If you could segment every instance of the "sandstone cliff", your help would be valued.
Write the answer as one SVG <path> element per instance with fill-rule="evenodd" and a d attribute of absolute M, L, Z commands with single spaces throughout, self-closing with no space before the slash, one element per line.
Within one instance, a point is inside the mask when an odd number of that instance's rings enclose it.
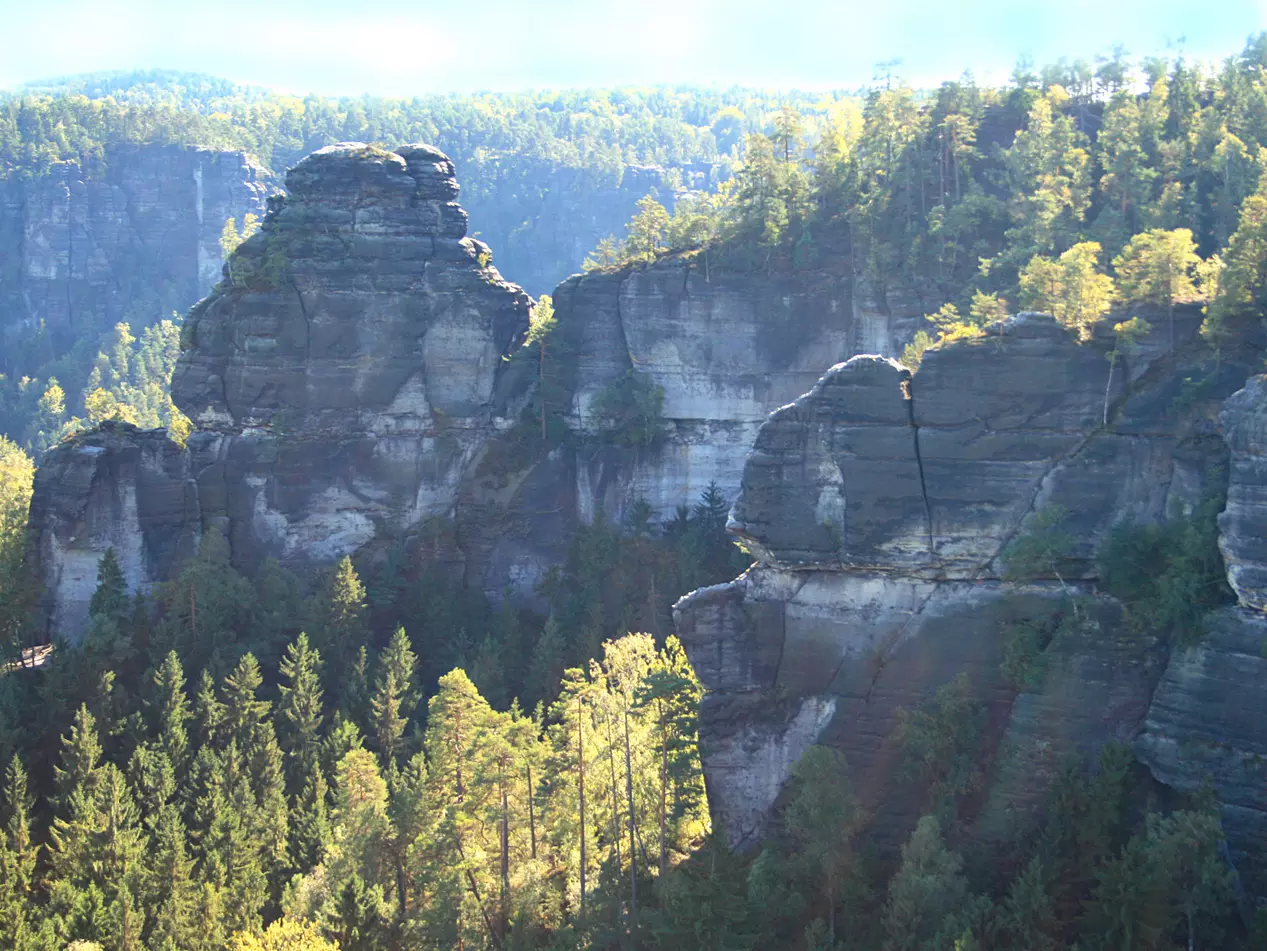
<path fill-rule="evenodd" d="M 697 258 L 579 275 L 562 283 L 553 296 L 559 325 L 557 345 L 566 356 L 566 424 L 571 436 L 547 455 L 528 459 L 514 474 L 496 479 L 496 490 L 469 493 L 478 513 L 465 523 L 498 526 L 492 537 L 480 539 L 476 527 L 468 528 L 469 581 L 496 595 L 508 586 L 525 594 L 557 559 L 569 525 L 603 515 L 621 522 L 636 502 L 648 502 L 653 520 L 670 520 L 678 507 L 694 505 L 711 482 L 730 500 L 738 490 L 744 461 L 766 416 L 812 386 L 825 368 L 859 352 L 898 354 L 919 323 L 918 312 L 889 313 L 856 293 L 849 276 L 816 271 L 771 275 L 720 270 Z M 663 403 L 655 439 L 632 447 L 607 430 L 594 411 L 597 398 L 632 375 L 662 392 Z"/>
<path fill-rule="evenodd" d="M 145 146 L 111 150 L 98 168 L 85 169 L 73 163 L 59 164 L 44 173 L 0 179 L 0 333 L 7 355 L 0 355 L 0 372 L 33 369 L 12 364 L 23 345 L 43 323 L 54 352 L 60 354 L 78 338 L 95 336 L 122 320 L 149 322 L 187 309 L 217 280 L 223 262 L 219 240 L 225 221 L 232 216 L 240 223 L 247 212 L 262 215 L 270 186 L 267 173 L 240 152 L 173 146 Z"/>
<path fill-rule="evenodd" d="M 225 531 L 237 563 L 247 568 L 272 555 L 291 565 L 326 564 L 375 540 L 399 539 L 433 519 L 451 516 L 463 473 L 507 410 L 497 385 L 506 367 L 502 359 L 527 329 L 528 297 L 487 265 L 487 248 L 467 236 L 452 165 L 444 155 L 423 145 L 390 152 L 349 143 L 321 150 L 298 164 L 287 176 L 288 197 L 276 200 L 261 229 L 225 266 L 225 280 L 189 314 L 184 330 L 186 347 L 173 380 L 173 399 L 197 426 L 183 451 L 156 434 L 116 428 L 107 436 L 84 436 L 51 452 L 40 473 L 33 523 L 52 629 L 73 632 L 92 593 L 84 579 L 107 546 L 127 551 L 128 579 L 138 588 L 162 579 L 181 564 L 174 539 L 195 538 L 211 523 Z M 180 505 L 164 496 L 133 504 L 134 488 L 161 478 L 180 488 Z"/>
<path fill-rule="evenodd" d="M 1222 495 L 1227 447 L 1214 428 L 1218 405 L 1245 380 L 1245 367 L 1229 361 L 1213 372 L 1167 352 L 1165 335 L 1156 333 L 1110 367 L 1108 337 L 1080 344 L 1048 317 L 1023 315 L 991 328 L 985 337 L 930 352 L 917 375 L 881 357 L 857 357 L 832 369 L 803 397 L 773 413 L 758 433 L 730 524 L 759 556 L 759 563 L 731 584 L 694 592 L 675 608 L 679 632 L 708 691 L 701 716 L 704 763 L 714 810 L 737 845 L 763 835 L 792 762 L 809 743 L 826 742 L 843 749 L 864 799 L 876 813 L 876 841 L 895 848 L 913 823 L 918 805 L 904 789 L 893 736 L 900 708 L 913 708 L 962 673 L 986 709 L 989 788 L 974 814 L 981 835 L 992 835 L 1040 803 L 1048 782 L 1067 752 L 1089 756 L 1107 740 L 1133 741 L 1145 724 L 1158 680 L 1177 676 L 1162 632 L 1140 634 L 1114 598 L 1097 591 L 1096 551 L 1115 524 L 1156 522 L 1191 511 L 1205 497 Z M 1008 544 L 1056 513 L 1069 546 L 1058 563 L 1022 584 L 1006 574 Z M 1011 684 L 1002 667 L 1010 631 L 1036 622 L 1061 631 L 1044 647 L 1041 677 Z M 1184 397 L 1184 380 L 1205 379 L 1199 398 Z M 1182 337 L 1195 333 L 1196 314 L 1181 317 Z"/>

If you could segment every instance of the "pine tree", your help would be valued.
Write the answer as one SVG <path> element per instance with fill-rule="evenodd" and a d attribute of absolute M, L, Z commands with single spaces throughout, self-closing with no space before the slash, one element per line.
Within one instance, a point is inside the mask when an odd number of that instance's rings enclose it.
<path fill-rule="evenodd" d="M 349 556 L 344 556 L 338 563 L 332 576 L 325 596 L 319 646 L 328 663 L 331 675 L 341 675 L 353 662 L 360 648 L 367 643 L 369 634 L 366 613 L 366 592 Z"/>
<path fill-rule="evenodd" d="M 884 915 L 885 951 L 911 951 L 924 947 L 962 906 L 967 896 L 967 887 L 961 871 L 962 859 L 944 846 L 938 821 L 929 815 L 921 818 L 909 841 L 903 846 L 901 866 L 890 882 Z"/>
<path fill-rule="evenodd" d="M 296 640 L 289 646 L 279 668 L 281 675 L 288 681 L 280 686 L 281 701 L 279 710 L 282 740 L 289 761 L 293 787 L 299 782 L 307 782 L 316 767 L 320 738 L 319 733 L 322 720 L 321 660 L 319 652 L 310 647 L 307 635 L 301 632 Z"/>
<path fill-rule="evenodd" d="M 201 889 L 194 877 L 194 862 L 187 854 L 187 834 L 178 809 L 169 803 L 161 808 L 151 822 L 150 842 L 146 864 L 146 906 L 150 911 L 149 945 L 158 949 L 195 947 L 197 939 L 196 924 Z"/>
<path fill-rule="evenodd" d="M 270 710 L 271 704 L 256 697 L 256 693 L 264 681 L 258 663 L 253 654 L 248 652 L 241 657 L 235 669 L 225 677 L 223 689 L 223 708 L 225 712 L 225 723 L 229 736 L 236 740 L 240 748 L 247 749 L 253 744 L 257 730 Z"/>
<path fill-rule="evenodd" d="M 77 790 L 89 795 L 94 792 L 99 780 L 102 751 L 96 728 L 96 720 L 85 705 L 81 705 L 67 734 L 61 738 L 62 751 L 61 765 L 54 768 L 57 790 L 57 803 L 63 807 L 67 806 L 71 797 Z"/>
<path fill-rule="evenodd" d="M 4 798 L 4 833 L 0 843 L 0 943 L 7 947 L 20 948 L 26 935 L 34 924 L 34 902 L 35 870 L 40 847 L 31 839 L 30 815 L 34 802 L 29 792 L 26 772 L 16 755 L 10 761 L 5 771 Z"/>
<path fill-rule="evenodd" d="M 785 825 L 796 842 L 799 855 L 811 869 L 819 884 L 828 913 L 828 937 L 833 946 L 836 941 L 836 912 L 842 884 L 853 860 L 852 840 L 861 827 L 863 818 L 850 789 L 850 782 L 843 757 L 836 751 L 823 746 L 810 746 L 793 768 L 796 790 L 785 813 Z"/>
<path fill-rule="evenodd" d="M 98 584 L 89 605 L 89 614 L 92 618 L 110 622 L 116 625 L 121 625 L 129 613 L 130 601 L 127 582 L 118 563 L 113 547 L 109 547 L 98 564 Z"/>
<path fill-rule="evenodd" d="M 551 701 L 558 688 L 559 681 L 567 665 L 567 642 L 557 616 L 551 612 L 533 650 L 525 679 L 524 692 L 526 699 L 533 703 Z"/>
<path fill-rule="evenodd" d="M 150 704 L 151 718 L 151 729 L 157 738 L 159 748 L 165 753 L 173 768 L 179 770 L 184 768 L 189 750 L 188 734 L 184 724 L 193 717 L 185 691 L 185 679 L 181 663 L 175 651 L 170 651 L 153 677 L 153 699 Z"/>
<path fill-rule="evenodd" d="M 324 861 L 332 843 L 332 827 L 328 805 L 329 793 L 327 781 L 320 761 L 314 758 L 294 810 L 295 817 L 293 832 L 290 838 L 291 867 L 304 875 Z"/>

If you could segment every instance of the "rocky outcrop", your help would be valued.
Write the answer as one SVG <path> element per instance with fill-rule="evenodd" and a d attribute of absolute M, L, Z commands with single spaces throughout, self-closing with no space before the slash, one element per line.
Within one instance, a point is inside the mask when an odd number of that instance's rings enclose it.
<path fill-rule="evenodd" d="M 1228 580 L 1244 607 L 1260 611 L 1267 610 L 1267 378 L 1259 376 L 1250 380 L 1245 387 L 1226 402 L 1221 418 L 1226 439 L 1231 452 L 1227 505 L 1220 517 L 1220 546 L 1228 571 Z"/>
<path fill-rule="evenodd" d="M 757 434 L 730 522 L 758 557 L 759 563 L 731 584 L 695 592 L 675 608 L 679 633 L 708 692 L 701 715 L 704 764 L 715 809 L 735 844 L 760 837 L 785 772 L 751 794 L 735 782 L 750 751 L 753 765 L 795 761 L 769 752 L 780 740 L 799 748 L 814 740 L 807 725 L 823 722 L 818 740 L 841 748 L 876 819 L 876 841 L 897 845 L 917 814 L 897 775 L 900 757 L 891 740 L 900 709 L 913 707 L 963 673 L 987 709 L 986 749 L 997 770 L 978 818 L 984 834 L 1016 811 L 1036 806 L 1063 755 L 1136 736 L 1166 662 L 1165 643 L 1132 631 L 1115 599 L 1095 593 L 1096 551 L 1114 524 L 1163 520 L 1222 490 L 1218 467 L 1227 453 L 1205 410 L 1238 386 L 1238 367 L 1213 380 L 1204 404 L 1177 412 L 1178 385 L 1196 372 L 1156 334 L 1110 363 L 1110 338 L 1080 343 L 1049 317 L 1024 314 L 989 329 L 984 337 L 929 352 L 916 375 L 890 360 L 861 355 L 831 369 L 807 394 L 773 413 Z M 1059 561 L 1025 584 L 1010 580 L 1006 570 L 1008 545 L 1053 518 L 1070 545 Z M 1009 642 L 1023 623 L 1061 632 L 1043 649 L 1042 677 L 1010 684 L 1000 668 Z M 1195 332 L 1194 314 L 1181 321 L 1187 335 Z M 1069 595 L 1077 593 L 1082 605 L 1072 616 Z"/>
<path fill-rule="evenodd" d="M 97 581 L 98 562 L 106 549 L 113 548 L 128 585 L 135 591 L 147 592 L 155 582 L 166 578 L 172 566 L 182 564 L 196 549 L 201 532 L 198 494 L 187 454 L 168 438 L 165 430 L 140 430 L 126 423 L 105 422 L 98 429 L 78 435 L 48 454 L 36 473 L 30 523 L 37 574 L 42 580 L 42 607 L 51 630 L 76 633 L 84 626 Z"/>
<path fill-rule="evenodd" d="M 1267 378 L 1257 376 L 1224 403 L 1220 421 L 1231 453 L 1226 507 L 1220 517 L 1220 546 L 1239 605 L 1219 612 L 1208 620 L 1206 637 L 1201 643 L 1173 652 L 1136 745 L 1137 753 L 1159 780 L 1179 790 L 1195 794 L 1210 784 L 1219 800 L 1231 851 L 1248 889 L 1257 896 L 1267 895 L 1267 729 L 1260 714 L 1267 706 L 1267 570 L 1263 537 L 1267 526 L 1267 427 Z"/>
<path fill-rule="evenodd" d="M 173 146 L 143 146 L 109 149 L 99 165 L 85 169 L 74 163 L 57 164 L 45 173 L 0 178 L 0 333 L 9 357 L 0 355 L 0 372 L 28 369 L 14 365 L 22 345 L 42 324 L 48 335 L 47 344 L 59 354 L 80 338 L 93 338 L 119 321 L 150 322 L 187 309 L 218 279 L 223 261 L 219 241 L 226 219 L 235 218 L 240 226 L 246 213 L 262 215 L 270 185 L 267 173 L 241 152 Z"/>
<path fill-rule="evenodd" d="M 503 358 L 527 328 L 528 297 L 489 266 L 487 248 L 468 237 L 452 164 L 437 150 L 417 145 L 390 152 L 354 143 L 325 148 L 296 165 L 287 178 L 288 197 L 276 200 L 257 235 L 243 244 L 225 267 L 223 282 L 191 312 L 184 325 L 184 349 L 173 380 L 173 399 L 196 425 L 183 451 L 157 434 L 116 430 L 103 442 L 91 435 L 50 452 L 36 490 L 36 540 L 52 599 L 48 612 L 55 630 L 74 631 L 89 565 L 110 545 L 131 552 L 129 579 L 142 586 L 165 577 L 182 563 L 173 538 L 196 537 L 201 528 L 215 524 L 229 538 L 235 562 L 248 569 L 271 555 L 291 565 L 327 564 L 372 542 L 398 541 L 432 520 L 451 517 L 462 476 L 507 415 Z M 179 515 L 132 515 L 131 485 L 161 469 L 186 495 Z M 179 530 L 159 543 L 143 530 L 147 519 L 179 523 Z M 147 459 L 132 476 L 130 457 Z"/>
<path fill-rule="evenodd" d="M 678 507 L 694 505 L 711 482 L 730 500 L 737 494 L 746 457 L 767 414 L 808 390 L 827 367 L 860 352 L 897 354 L 919 321 L 917 312 L 890 316 L 856 295 L 848 275 L 813 272 L 768 275 L 721 270 L 698 258 L 575 276 L 558 287 L 554 299 L 570 397 L 566 423 L 572 435 L 567 444 L 519 471 L 495 506 L 482 508 L 480 521 L 499 525 L 495 538 L 473 558 L 469 580 L 495 595 L 508 586 L 527 593 L 548 567 L 559 560 L 569 521 L 590 521 L 599 514 L 620 522 L 635 502 L 648 502 L 654 521 L 671 519 Z M 595 401 L 633 374 L 664 395 L 657 437 L 646 445 L 626 446 L 594 412 Z"/>
<path fill-rule="evenodd" d="M 204 518 L 226 518 L 235 553 L 271 554 L 288 563 L 326 563 L 383 535 L 399 535 L 429 519 L 451 515 L 461 477 L 507 409 L 496 389 L 506 354 L 527 328 L 528 297 L 487 265 L 487 248 L 466 236 L 466 215 L 458 204 L 453 166 L 443 154 L 422 145 L 391 152 L 353 144 L 328 147 L 300 162 L 287 176 L 288 197 L 229 263 L 227 284 L 191 311 L 185 330 L 188 346 L 173 378 L 173 399 L 198 427 L 189 444 L 204 501 Z"/>

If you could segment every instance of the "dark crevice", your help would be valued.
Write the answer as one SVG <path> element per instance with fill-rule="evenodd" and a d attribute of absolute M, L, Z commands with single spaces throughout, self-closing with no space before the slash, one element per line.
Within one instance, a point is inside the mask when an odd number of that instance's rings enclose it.
<path fill-rule="evenodd" d="M 311 347 L 312 325 L 302 293 L 293 278 L 289 281 L 296 295 L 306 327 L 305 350 L 305 360 L 310 363 L 311 359 Z"/>
<path fill-rule="evenodd" d="M 926 484 L 925 472 L 922 460 L 919 433 L 919 426 L 916 420 L 914 407 L 913 376 L 907 374 L 902 384 L 908 412 L 909 425 L 912 431 L 913 439 L 914 457 L 918 468 L 921 490 L 926 517 L 928 548 L 931 557 L 937 558 L 933 532 L 933 525 L 931 505 Z"/>

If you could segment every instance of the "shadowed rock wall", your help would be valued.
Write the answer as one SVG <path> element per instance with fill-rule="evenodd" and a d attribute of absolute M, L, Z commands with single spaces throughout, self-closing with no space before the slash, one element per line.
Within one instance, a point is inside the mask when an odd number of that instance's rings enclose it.
<path fill-rule="evenodd" d="M 1091 755 L 1108 740 L 1131 741 L 1141 734 L 1157 683 L 1173 676 L 1164 639 L 1138 634 L 1115 599 L 1096 592 L 1096 551 L 1115 524 L 1153 522 L 1190 512 L 1203 498 L 1221 493 L 1228 449 L 1215 427 L 1218 407 L 1245 379 L 1245 366 L 1228 363 L 1210 376 L 1181 352 L 1168 353 L 1168 332 L 1158 331 L 1111 364 L 1111 337 L 1080 343 L 1048 316 L 1022 315 L 990 328 L 985 337 L 930 351 L 917 375 L 889 360 L 861 355 L 833 368 L 805 395 L 772 413 L 756 437 L 729 524 L 758 556 L 759 563 L 734 582 L 689 594 L 674 609 L 679 633 L 706 688 L 701 727 L 705 771 L 715 809 L 736 846 L 753 842 L 766 832 L 789 767 L 808 743 L 826 742 L 843 750 L 865 803 L 874 811 L 876 843 L 895 849 L 913 825 L 920 805 L 906 786 L 893 736 L 900 708 L 913 708 L 963 673 L 986 708 L 990 786 L 974 815 L 980 835 L 993 836 L 1038 805 L 1065 754 Z M 1056 512 L 1072 547 L 1059 572 L 1023 584 L 1005 579 L 1005 550 L 1043 512 Z M 1045 649 L 1037 683 L 1010 684 L 1001 668 L 1009 633 L 1018 623 L 1048 622 L 1062 631 Z M 1184 379 L 1209 376 L 1203 398 L 1185 405 L 1180 399 Z M 1181 315 L 1181 340 L 1195 335 L 1199 314 Z M 1234 474 L 1231 497 L 1246 493 Z M 1077 593 L 1080 605 L 1072 616 L 1068 595 Z M 742 777 L 760 772 L 759 785 Z"/>

